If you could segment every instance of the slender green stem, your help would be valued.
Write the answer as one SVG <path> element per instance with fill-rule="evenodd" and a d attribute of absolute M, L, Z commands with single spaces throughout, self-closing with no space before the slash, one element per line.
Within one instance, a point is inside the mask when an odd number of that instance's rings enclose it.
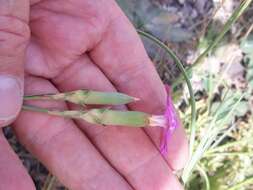
<path fill-rule="evenodd" d="M 206 190 L 210 190 L 210 182 L 207 174 L 205 170 L 198 164 L 197 167 L 197 169 L 201 175 L 204 179 L 205 180 Z"/>
<path fill-rule="evenodd" d="M 203 156 L 206 157 L 210 157 L 225 156 L 253 156 L 253 152 L 217 152 L 213 153 L 207 153 Z"/>
<path fill-rule="evenodd" d="M 186 184 L 188 181 L 191 174 L 195 168 L 196 165 L 201 159 L 205 154 L 208 149 L 214 141 L 217 136 L 219 133 L 223 128 L 222 128 L 230 117 L 231 117 L 238 105 L 241 101 L 242 99 L 245 95 L 245 93 L 241 95 L 241 96 L 235 103 L 229 112 L 224 118 L 222 122 L 217 123 L 217 119 L 219 111 L 219 109 L 214 116 L 212 121 L 207 129 L 206 134 L 202 137 L 200 142 L 197 147 L 196 150 L 190 159 L 183 171 L 182 178 L 183 182 Z"/>
<path fill-rule="evenodd" d="M 241 39 L 242 40 L 244 40 L 248 38 L 248 37 L 251 33 L 253 29 L 253 23 L 252 23 L 249 28 L 245 34 Z"/>
<path fill-rule="evenodd" d="M 253 142 L 253 138 L 247 138 L 249 139 L 245 139 L 241 140 L 228 143 L 227 143 L 223 145 L 221 145 L 215 148 L 211 149 L 206 152 L 209 153 L 207 154 L 216 152 L 220 151 L 224 151 L 226 149 L 240 145 L 245 143 L 252 142 Z"/>
<path fill-rule="evenodd" d="M 201 54 L 196 59 L 186 70 L 187 74 L 191 69 L 200 63 L 203 58 L 206 57 L 209 52 L 220 43 L 220 42 L 228 31 L 229 31 L 231 27 L 245 11 L 252 1 L 253 0 L 243 0 L 239 7 L 237 8 L 225 24 L 221 32 L 220 33 L 213 42 L 209 45 L 205 51 Z M 175 80 L 175 84 L 177 85 L 181 83 L 183 79 L 183 75 L 182 74 Z"/>
<path fill-rule="evenodd" d="M 251 0 L 243 0 L 239 7 L 235 10 L 231 16 L 225 24 L 224 27 L 220 33 L 216 38 L 207 48 L 194 62 L 191 66 L 192 67 L 193 67 L 200 63 L 201 60 L 221 41 L 224 36 L 230 29 L 232 25 L 233 24 L 234 24 L 243 13 L 250 4 L 253 1 Z M 186 69 L 189 70 L 190 68 Z"/>
<path fill-rule="evenodd" d="M 244 180 L 245 181 L 240 182 L 232 187 L 231 187 L 228 189 L 226 190 L 239 190 L 240 188 L 245 187 L 251 184 L 253 184 L 253 177 L 251 177 Z"/>
<path fill-rule="evenodd" d="M 26 100 L 50 100 L 50 98 L 46 95 L 34 95 L 32 96 L 24 96 L 23 99 Z"/>
<path fill-rule="evenodd" d="M 194 96 L 194 92 L 189 78 L 187 74 L 181 61 L 180 60 L 171 49 L 162 42 L 157 38 L 143 31 L 137 30 L 139 34 L 154 42 L 161 48 L 165 50 L 169 56 L 171 56 L 182 73 L 182 74 L 184 77 L 187 84 L 190 96 L 191 112 L 191 123 L 190 130 L 191 128 L 190 141 L 190 154 L 192 154 L 195 140 L 196 131 L 196 127 L 195 123 L 196 119 L 196 105 Z"/>
<path fill-rule="evenodd" d="M 36 112 L 47 113 L 47 115 L 49 111 L 46 109 L 36 107 L 27 105 L 23 105 L 22 108 L 24 110 L 32 111 Z"/>

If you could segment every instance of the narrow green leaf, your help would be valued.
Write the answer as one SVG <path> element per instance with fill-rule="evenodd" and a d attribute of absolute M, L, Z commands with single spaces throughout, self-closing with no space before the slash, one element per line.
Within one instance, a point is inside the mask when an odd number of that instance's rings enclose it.
<path fill-rule="evenodd" d="M 252 1 L 253 0 L 243 0 L 239 7 L 235 10 L 231 16 L 225 24 L 224 28 L 222 30 L 218 36 L 216 38 L 207 48 L 194 62 L 192 65 L 192 67 L 195 66 L 200 63 L 201 60 L 222 40 L 225 34 L 229 31 L 231 27 L 238 19 L 244 12 L 248 7 Z"/>
<path fill-rule="evenodd" d="M 253 177 L 250 177 L 244 180 L 245 181 L 240 182 L 232 187 L 231 187 L 228 189 L 226 190 L 238 190 L 249 185 L 253 184 Z"/>

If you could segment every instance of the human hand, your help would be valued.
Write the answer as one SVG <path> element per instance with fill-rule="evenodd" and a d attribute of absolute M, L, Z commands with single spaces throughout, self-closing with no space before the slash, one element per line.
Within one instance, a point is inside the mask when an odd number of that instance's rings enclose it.
<path fill-rule="evenodd" d="M 130 109 L 160 114 L 164 111 L 166 103 L 166 93 L 160 79 L 147 55 L 139 38 L 134 29 L 113 0 L 39 0 L 32 2 L 30 18 L 31 39 L 28 46 L 25 64 L 25 93 L 30 95 L 82 89 L 91 89 L 105 91 L 119 91 L 140 98 L 140 102 L 129 105 Z M 160 141 L 160 130 L 148 128 L 144 130 L 140 129 L 113 127 L 96 127 L 81 121 L 75 121 L 26 111 L 22 111 L 13 127 L 19 139 L 26 147 L 32 153 L 55 175 L 59 178 L 61 182 L 71 189 L 117 189 L 160 190 L 171 189 L 175 190 L 183 189 L 171 171 L 182 168 L 187 158 L 188 147 L 183 128 L 178 128 L 169 141 L 168 155 L 163 158 L 158 149 Z M 0 172 L 1 180 L 5 178 L 5 183 L 0 183 L 0 189 L 11 189 L 8 183 L 10 176 L 19 180 L 12 183 L 13 189 L 34 189 L 31 181 L 4 140 L 5 143 L 0 144 L 1 148 L 0 167 L 11 172 Z M 37 101 L 28 103 L 42 107 L 63 108 L 74 106 L 56 102 L 41 102 Z M 17 6 L 24 6 L 27 1 L 14 0 Z M 8 156 L 1 161 L 3 154 Z M 21 169 L 16 169 L 17 165 Z"/>

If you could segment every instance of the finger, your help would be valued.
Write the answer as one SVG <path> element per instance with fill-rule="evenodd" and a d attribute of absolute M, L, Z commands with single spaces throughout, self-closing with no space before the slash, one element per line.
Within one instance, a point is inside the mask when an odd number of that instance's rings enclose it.
<path fill-rule="evenodd" d="M 188 160 L 189 156 L 188 143 L 186 135 L 184 128 L 183 128 L 181 124 L 180 126 L 176 128 L 167 140 L 167 145 L 168 143 L 167 150 L 167 154 L 165 155 L 164 156 L 170 166 L 173 170 L 179 170 L 183 168 L 185 164 Z M 151 137 L 157 148 L 159 148 L 161 141 L 161 133 L 158 129 L 149 128 L 145 130 L 147 134 Z"/>
<path fill-rule="evenodd" d="M 60 70 L 65 68 L 85 52 L 89 50 L 99 42 L 101 37 L 104 32 L 104 29 L 108 22 L 107 16 L 104 16 L 104 12 L 108 10 L 107 1 L 95 0 L 75 0 L 71 1 L 61 0 L 56 0 L 52 1 L 41 1 L 32 6 L 31 13 L 31 17 L 30 25 L 34 39 L 34 43 L 30 45 L 27 57 L 29 65 L 26 69 L 34 75 L 46 77 L 55 77 Z M 41 64 L 42 69 L 37 66 L 37 64 Z"/>
<path fill-rule="evenodd" d="M 3 134 L 2 130 L 0 130 L 0 155 L 1 153 L 0 160 L 0 189 L 3 190 L 18 190 L 16 189 L 23 190 L 35 190 L 35 187 L 31 179 L 21 162 L 11 148 L 8 143 Z"/>
<path fill-rule="evenodd" d="M 119 91 L 126 92 L 136 96 L 142 100 L 142 101 L 138 103 L 138 109 L 145 111 L 150 111 L 160 113 L 164 111 L 166 103 L 166 93 L 162 83 L 152 63 L 148 57 L 140 40 L 135 30 L 125 16 L 119 9 L 119 7 L 115 5 L 111 5 L 113 7 L 110 25 L 109 25 L 105 34 L 100 42 L 90 53 L 90 55 L 94 63 L 97 64 Z"/>
<path fill-rule="evenodd" d="M 105 128 L 92 126 L 82 121 L 76 121 L 79 125 L 89 136 L 92 141 L 108 160 L 127 180 L 135 189 L 142 190 L 157 189 L 161 190 L 170 188 L 176 190 L 181 189 L 181 187 L 175 176 L 174 176 L 166 163 L 162 158 L 160 154 L 152 143 L 147 135 L 141 129 L 122 127 L 107 127 Z M 93 89 L 105 91 L 115 91 L 115 89 L 98 68 L 86 57 L 84 57 L 65 70 L 61 75 L 57 77 L 54 81 L 62 91 L 67 91 L 79 89 Z"/>
<path fill-rule="evenodd" d="M 0 67 L 0 102 L 1 106 L 0 111 L 0 127 L 8 124 L 15 118 L 19 111 L 21 107 L 23 94 L 23 70 L 24 56 L 26 47 L 29 37 L 28 16 L 29 18 L 29 0 L 0 0 L 0 60 L 1 58 Z"/>
<path fill-rule="evenodd" d="M 41 160 L 50 171 L 59 178 L 61 182 L 71 189 L 75 190 L 84 189 L 97 189 L 106 190 L 110 189 L 114 190 L 119 189 L 127 190 L 131 189 L 122 177 L 118 175 L 112 167 L 106 162 L 89 141 L 71 120 L 32 112 L 22 111 L 14 125 L 15 132 L 20 140 L 27 148 L 32 153 Z M 30 94 L 51 93 L 57 92 L 51 83 L 43 79 L 33 78 L 26 78 L 26 92 Z M 63 103 L 55 102 L 39 102 L 29 103 L 40 107 L 66 109 L 66 107 Z"/>
<path fill-rule="evenodd" d="M 131 109 L 149 112 L 155 114 L 162 114 L 164 111 L 166 103 L 166 94 L 164 86 L 157 73 L 153 65 L 148 57 L 140 40 L 136 32 L 127 19 L 119 9 L 117 6 L 114 6 L 114 12 L 112 20 L 107 32 L 106 32 L 104 37 L 98 45 L 91 51 L 90 55 L 93 60 L 101 69 L 119 91 L 124 92 L 128 94 L 141 99 L 141 101 L 129 105 Z M 188 157 L 188 145 L 185 133 L 182 127 L 179 127 L 175 132 L 167 144 L 169 148 L 167 158 L 173 169 L 178 169 L 183 167 Z M 160 134 L 157 130 L 147 129 L 146 131 L 153 140 L 158 149 L 160 145 Z"/>
<path fill-rule="evenodd" d="M 40 2 L 42 0 L 30 0 L 30 5 L 33 5 Z"/>

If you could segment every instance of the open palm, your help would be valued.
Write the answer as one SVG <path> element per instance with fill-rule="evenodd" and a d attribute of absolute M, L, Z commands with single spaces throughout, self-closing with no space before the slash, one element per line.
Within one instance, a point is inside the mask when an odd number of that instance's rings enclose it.
<path fill-rule="evenodd" d="M 31 38 L 26 52 L 25 69 L 25 94 L 40 94 L 81 89 L 91 89 L 105 91 L 119 91 L 140 98 L 140 102 L 129 105 L 129 109 L 137 110 L 157 114 L 161 114 L 165 108 L 166 94 L 162 83 L 153 65 L 146 54 L 142 44 L 134 29 L 113 0 L 38 0 L 31 3 L 30 12 L 30 22 Z M 182 168 L 187 158 L 187 143 L 183 129 L 178 128 L 169 141 L 169 148 L 168 155 L 164 158 L 159 152 L 160 133 L 159 129 L 137 129 L 129 128 L 92 126 L 82 121 L 77 121 L 30 112 L 22 111 L 14 124 L 14 129 L 19 139 L 31 153 L 37 157 L 62 183 L 71 189 L 77 189 L 122 190 L 127 189 L 148 190 L 183 189 L 171 171 Z M 32 182 L 3 139 L 0 159 L 0 181 L 6 181 L 0 184 L 0 189 L 23 189 L 28 190 L 33 188 Z M 42 107 L 63 109 L 74 108 L 74 105 L 56 102 L 35 101 L 27 103 Z M 4 166 L 1 161 L 2 151 L 7 152 L 2 160 L 7 159 Z M 20 179 L 16 183 L 12 183 L 10 188 L 10 179 Z M 1 168 L 6 168 L 7 172 L 1 172 Z M 118 109 L 127 109 L 125 106 Z"/>

